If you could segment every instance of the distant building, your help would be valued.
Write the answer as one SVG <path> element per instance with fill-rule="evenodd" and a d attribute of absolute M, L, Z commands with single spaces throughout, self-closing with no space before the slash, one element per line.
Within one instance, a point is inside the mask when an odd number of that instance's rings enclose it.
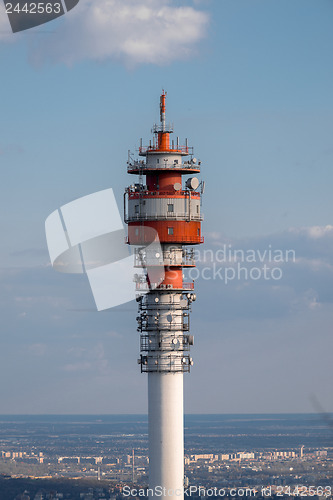
<path fill-rule="evenodd" d="M 196 455 L 191 455 L 191 461 L 203 460 L 207 460 L 212 461 L 218 460 L 218 455 L 212 454 L 194 454 Z"/>

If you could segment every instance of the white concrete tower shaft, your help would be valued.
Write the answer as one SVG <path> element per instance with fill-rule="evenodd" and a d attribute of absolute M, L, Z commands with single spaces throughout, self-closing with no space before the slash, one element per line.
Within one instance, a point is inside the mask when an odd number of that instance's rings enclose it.
<path fill-rule="evenodd" d="M 148 408 L 149 430 L 149 488 L 156 491 L 156 488 L 163 486 L 167 492 L 174 496 L 178 494 L 177 498 L 183 498 L 182 491 L 184 479 L 184 460 L 183 407 L 183 373 L 148 373 Z"/>

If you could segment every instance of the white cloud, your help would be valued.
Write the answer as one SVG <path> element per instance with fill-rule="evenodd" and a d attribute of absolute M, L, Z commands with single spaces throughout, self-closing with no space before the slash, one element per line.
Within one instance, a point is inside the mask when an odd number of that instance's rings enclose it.
<path fill-rule="evenodd" d="M 106 335 L 104 336 L 115 339 L 119 339 L 123 338 L 123 335 L 118 332 L 115 331 L 111 331 L 104 334 Z"/>
<path fill-rule="evenodd" d="M 74 372 L 90 370 L 91 368 L 91 363 L 89 362 L 81 362 L 79 363 L 72 363 L 68 364 L 63 367 L 63 370 L 69 372 Z"/>
<path fill-rule="evenodd" d="M 68 354 L 73 357 L 77 358 L 81 358 L 87 351 L 87 349 L 82 347 L 70 347 L 72 348 L 68 349 Z"/>
<path fill-rule="evenodd" d="M 307 258 L 315 261 L 319 260 L 328 262 L 333 265 L 333 225 L 326 225 L 324 226 L 291 227 L 287 230 L 281 232 L 265 235 L 258 235 L 251 237 L 231 239 L 224 234 L 218 232 L 212 233 L 208 233 L 205 238 L 205 248 L 212 247 L 215 251 L 225 245 L 233 249 L 242 249 L 246 250 L 251 249 L 262 252 L 270 248 L 273 250 L 282 250 L 286 252 L 290 249 L 290 258 L 294 249 L 297 262 L 300 262 L 299 258 Z"/>
<path fill-rule="evenodd" d="M 234 239 L 228 239 L 221 233 L 212 233 L 206 239 L 204 247 L 199 249 L 197 271 L 201 272 L 196 287 L 203 312 L 211 311 L 212 319 L 216 321 L 216 311 L 223 307 L 224 319 L 251 318 L 281 318 L 307 311 L 318 312 L 327 305 L 333 303 L 332 281 L 333 277 L 333 225 L 292 228 L 282 232 L 265 235 Z M 262 269 L 264 264 L 270 269 L 280 268 L 277 281 L 268 271 L 266 280 Z M 240 262 L 241 272 L 238 272 L 239 259 L 232 258 L 237 251 L 245 254 L 245 260 Z M 259 274 L 260 279 L 251 279 L 251 268 L 262 270 L 253 273 L 256 278 Z M 249 252 L 255 256 L 255 261 L 245 261 Z M 283 260 L 274 261 L 275 255 L 281 255 Z M 226 284 L 227 272 L 230 279 Z M 231 253 L 227 253 L 230 247 Z"/>
<path fill-rule="evenodd" d="M 71 347 L 67 352 L 68 357 L 71 358 L 69 363 L 68 363 L 63 366 L 63 370 L 69 372 L 86 371 L 90 371 L 98 375 L 105 375 L 109 373 L 109 363 L 105 353 L 104 345 L 99 341 L 92 349 L 88 350 L 86 348 L 78 347 Z"/>
<path fill-rule="evenodd" d="M 333 226 L 331 225 L 327 225 L 325 226 L 314 226 L 299 228 L 292 228 L 291 227 L 290 232 L 297 234 L 304 235 L 312 239 L 317 239 L 322 238 L 326 236 L 333 236 Z"/>
<path fill-rule="evenodd" d="M 301 266 L 306 267 L 310 270 L 319 272 L 320 271 L 326 272 L 333 273 L 333 265 L 330 263 L 325 261 L 325 260 L 317 258 L 312 258 L 300 257 L 295 259 L 295 263 Z"/>
<path fill-rule="evenodd" d="M 28 352 L 33 355 L 36 356 L 44 356 L 47 350 L 47 346 L 44 344 L 38 343 L 34 343 L 36 344 L 30 344 L 32 345 L 28 346 Z"/>
<path fill-rule="evenodd" d="M 63 62 L 70 65 L 85 59 L 97 60 L 101 61 L 108 59 L 118 60 L 129 66 L 135 66 L 143 63 L 164 65 L 176 60 L 186 59 L 194 53 L 196 43 L 205 36 L 209 20 L 208 14 L 191 7 L 175 6 L 172 0 L 99 0 L 81 0 L 77 7 L 68 14 L 58 26 L 56 33 L 48 38 L 43 37 L 43 44 L 37 36 L 33 41 L 34 52 L 32 58 L 35 63 L 52 62 Z"/>

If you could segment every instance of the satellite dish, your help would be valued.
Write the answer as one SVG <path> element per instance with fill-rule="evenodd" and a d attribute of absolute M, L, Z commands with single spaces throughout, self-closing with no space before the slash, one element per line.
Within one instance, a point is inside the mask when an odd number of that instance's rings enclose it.
<path fill-rule="evenodd" d="M 186 182 L 186 187 L 191 190 L 196 190 L 200 184 L 198 179 L 195 177 L 191 178 L 189 178 Z"/>
<path fill-rule="evenodd" d="M 192 159 L 192 163 L 195 164 L 196 164 L 197 160 L 195 157 Z"/>
<path fill-rule="evenodd" d="M 170 314 L 168 314 L 166 319 L 167 319 L 168 322 L 171 323 L 173 318 L 172 319 L 172 315 Z"/>
<path fill-rule="evenodd" d="M 157 296 L 155 299 L 156 304 L 157 303 L 159 302 L 159 298 Z"/>
<path fill-rule="evenodd" d="M 174 185 L 175 192 L 176 191 L 180 191 L 182 187 L 183 186 L 179 183 L 177 181 Z"/>

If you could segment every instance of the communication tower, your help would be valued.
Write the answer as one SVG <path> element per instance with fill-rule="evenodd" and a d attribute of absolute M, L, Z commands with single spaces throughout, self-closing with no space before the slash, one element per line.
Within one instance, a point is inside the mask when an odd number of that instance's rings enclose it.
<path fill-rule="evenodd" d="M 193 282 L 187 284 L 183 279 L 184 268 L 195 267 L 194 250 L 188 247 L 203 243 L 201 232 L 201 197 L 204 185 L 194 175 L 200 173 L 201 165 L 194 156 L 186 140 L 185 145 L 180 145 L 179 140 L 171 141 L 170 136 L 173 132 L 173 126 L 166 123 L 166 94 L 163 90 L 160 100 L 160 123 L 153 126 L 153 141 L 147 146 L 140 145 L 139 152 L 141 159 L 135 160 L 129 155 L 127 169 L 129 174 L 139 175 L 139 181 L 125 190 L 125 221 L 128 225 L 128 243 L 135 246 L 135 266 L 144 269 L 150 261 L 149 273 L 146 279 L 139 278 L 136 286 L 138 292 L 148 292 L 137 296 L 140 311 L 137 318 L 141 353 L 139 361 L 141 372 L 148 373 L 149 474 L 149 488 L 154 491 L 156 487 L 162 487 L 170 492 L 164 496 L 181 499 L 184 485 L 183 373 L 189 372 L 193 362 L 189 352 L 194 338 L 190 335 L 189 316 L 192 302 L 196 299 Z M 149 255 L 150 250 L 146 243 L 152 228 L 157 233 L 162 250 L 160 254 Z M 164 280 L 156 280 L 162 266 L 164 270 Z M 190 176 L 185 181 L 182 176 Z"/>

